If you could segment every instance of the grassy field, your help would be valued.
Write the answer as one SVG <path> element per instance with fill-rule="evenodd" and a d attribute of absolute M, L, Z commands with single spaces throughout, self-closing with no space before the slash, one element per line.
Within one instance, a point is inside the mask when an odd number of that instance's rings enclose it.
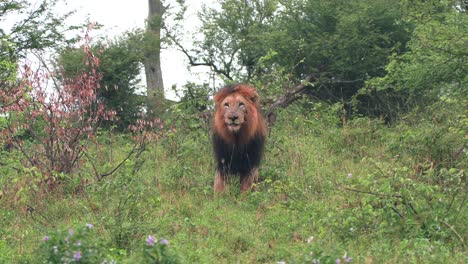
<path fill-rule="evenodd" d="M 2 166 L 0 209 L 0 263 L 44 263 L 59 251 L 64 257 L 54 262 L 75 262 L 79 250 L 81 263 L 100 263 L 105 259 L 125 263 L 161 262 L 166 263 L 329 263 L 345 263 L 352 258 L 352 263 L 467 263 L 466 241 L 467 237 L 466 178 L 467 153 L 465 147 L 468 122 L 466 115 L 457 115 L 449 110 L 439 114 L 409 116 L 390 127 L 379 120 L 356 118 L 342 124 L 333 111 L 318 110 L 309 115 L 298 114 L 292 108 L 279 114 L 278 121 L 269 133 L 264 161 L 260 169 L 260 180 L 257 193 L 240 194 L 234 183 L 225 194 L 215 197 L 213 193 L 214 166 L 208 130 L 195 121 L 176 127 L 176 131 L 150 143 L 140 157 L 130 159 L 115 173 L 98 182 L 94 180 L 92 166 L 84 159 L 80 169 L 74 175 L 62 175 L 64 184 L 48 189 L 41 188 L 39 176 L 31 169 L 21 168 L 20 154 L 15 152 L 1 153 L 11 166 Z M 127 136 L 104 133 L 89 154 L 96 161 L 98 171 L 106 171 L 123 158 L 130 147 Z M 147 241 L 149 235 L 168 241 L 168 245 L 154 251 Z M 68 239 L 75 239 L 73 246 L 67 246 Z"/>

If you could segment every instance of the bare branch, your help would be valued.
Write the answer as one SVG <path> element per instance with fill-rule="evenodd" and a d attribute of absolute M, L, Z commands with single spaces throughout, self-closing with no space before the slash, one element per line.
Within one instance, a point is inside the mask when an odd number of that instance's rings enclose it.
<path fill-rule="evenodd" d="M 224 76 L 228 79 L 232 81 L 233 79 L 229 71 L 225 70 L 226 69 L 221 69 L 212 62 L 197 62 L 192 56 L 187 49 L 185 49 L 179 41 L 174 37 L 167 33 L 167 37 L 173 41 L 176 46 L 183 52 L 189 61 L 190 66 L 208 66 L 212 68 L 214 72 L 215 72 Z M 229 66 L 232 62 L 234 57 L 238 50 L 236 50 L 231 54 L 231 58 L 228 64 Z"/>
<path fill-rule="evenodd" d="M 295 101 L 298 100 L 307 89 L 312 86 L 311 83 L 312 82 L 316 80 L 316 78 L 313 74 L 309 74 L 299 85 L 289 90 L 282 96 L 278 98 L 271 104 L 269 109 L 266 115 L 269 116 L 274 115 L 274 111 L 278 108 L 284 108 L 288 106 Z"/>
<path fill-rule="evenodd" d="M 134 153 L 136 153 L 135 157 L 139 157 L 141 154 L 145 149 L 144 143 L 139 147 L 138 148 L 139 144 L 135 144 L 131 151 L 128 154 L 125 158 L 110 171 L 106 173 L 100 174 L 99 173 L 95 165 L 90 156 L 86 153 L 83 154 L 88 158 L 89 162 L 90 161 L 96 176 L 96 180 L 99 181 L 108 176 L 111 175 L 117 171 Z"/>
<path fill-rule="evenodd" d="M 441 222 L 451 229 L 451 230 L 457 237 L 460 241 L 462 243 L 463 247 L 466 247 L 463 237 L 455 230 L 453 226 L 452 226 L 446 222 L 442 220 Z"/>
<path fill-rule="evenodd" d="M 399 198 L 404 200 L 404 197 L 400 195 L 396 194 L 390 194 L 378 193 L 367 191 L 360 190 L 356 189 L 348 188 L 349 187 L 340 186 L 341 188 L 345 190 L 354 192 L 358 193 L 362 193 L 366 194 L 373 195 L 381 197 L 390 197 Z"/>

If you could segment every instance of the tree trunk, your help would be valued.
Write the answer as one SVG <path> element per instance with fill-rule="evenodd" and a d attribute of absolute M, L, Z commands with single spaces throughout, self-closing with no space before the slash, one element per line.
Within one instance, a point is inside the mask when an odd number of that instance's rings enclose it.
<path fill-rule="evenodd" d="M 146 57 L 144 62 L 147 86 L 147 100 L 148 110 L 154 114 L 160 114 L 164 109 L 164 88 L 162 75 L 160 58 L 161 40 L 161 36 L 162 16 L 165 10 L 160 0 L 148 0 L 149 8 L 147 32 L 148 38 L 148 47 L 146 51 Z"/>

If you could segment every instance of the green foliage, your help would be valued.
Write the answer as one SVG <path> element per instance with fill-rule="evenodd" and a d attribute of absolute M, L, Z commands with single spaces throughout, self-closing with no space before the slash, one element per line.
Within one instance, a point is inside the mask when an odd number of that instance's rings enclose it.
<path fill-rule="evenodd" d="M 87 223 L 86 225 L 64 231 L 56 231 L 43 237 L 40 247 L 37 250 L 37 256 L 41 263 L 115 263 L 126 260 L 121 258 L 126 255 L 123 252 L 110 247 L 106 241 L 99 237 L 99 230 L 95 230 L 94 225 Z M 173 252 L 169 250 L 169 242 L 164 239 L 157 241 L 154 236 L 150 235 L 144 244 L 140 242 L 141 251 L 128 262 L 151 263 L 160 264 L 179 263 L 177 257 Z"/>
<path fill-rule="evenodd" d="M 370 92 L 375 89 L 381 93 L 399 93 L 404 104 L 410 107 L 417 105 L 423 107 L 436 101 L 442 97 L 457 98 L 467 98 L 467 74 L 466 45 L 468 33 L 468 23 L 466 13 L 459 10 L 449 1 L 426 1 L 428 2 L 406 3 L 408 13 L 405 19 L 415 25 L 414 31 L 411 39 L 408 44 L 408 51 L 402 54 L 392 56 L 386 68 L 387 73 L 385 76 L 371 79 L 364 91 Z M 389 104 L 385 109 L 389 109 L 394 106 Z M 464 5 L 455 5 L 459 7 Z"/>
<path fill-rule="evenodd" d="M 116 112 L 117 120 L 110 122 L 104 122 L 105 126 L 115 125 L 119 130 L 123 130 L 127 129 L 129 125 L 134 124 L 141 115 L 144 99 L 141 95 L 140 72 L 142 66 L 143 54 L 143 47 L 144 43 L 140 42 L 141 38 L 141 32 L 129 32 L 124 35 L 114 40 L 107 43 L 96 43 L 92 48 L 100 59 L 100 64 L 98 70 L 102 73 L 102 78 L 100 82 L 101 87 L 98 91 L 99 98 L 105 103 L 107 110 L 112 110 Z M 63 68 L 64 74 L 67 78 L 75 77 L 86 69 L 85 59 L 85 55 L 82 49 L 69 47 L 62 50 L 57 61 L 58 65 Z"/>
<path fill-rule="evenodd" d="M 107 198 L 100 200 L 100 206 L 105 207 L 106 215 L 99 220 L 104 227 L 108 230 L 113 243 L 120 249 L 129 250 L 135 242 L 133 238 L 143 235 L 151 229 L 143 226 L 145 214 L 141 214 L 142 209 L 142 202 L 146 200 L 142 195 L 144 186 L 139 182 L 138 171 L 143 164 L 133 160 L 128 160 L 118 172 L 114 175 L 112 179 L 103 184 L 103 188 L 97 190 L 98 194 Z M 130 193 L 129 188 L 132 190 Z"/>
<path fill-rule="evenodd" d="M 203 24 L 201 31 L 205 38 L 197 45 L 196 52 L 201 59 L 203 61 L 216 66 L 217 72 L 221 74 L 226 78 L 230 80 L 250 80 L 256 73 L 256 65 L 259 59 L 267 53 L 270 43 L 266 43 L 267 39 L 264 38 L 265 34 L 274 30 L 271 25 L 278 2 L 277 0 L 261 0 L 243 1 L 228 0 L 220 2 L 221 9 L 206 7 L 199 16 Z"/>
<path fill-rule="evenodd" d="M 306 92 L 311 98 L 335 103 L 344 101 L 347 112 L 351 113 L 351 101 L 368 79 L 385 75 L 385 68 L 391 54 L 400 54 L 404 52 L 406 43 L 410 40 L 412 24 L 400 19 L 403 15 L 400 1 L 365 1 L 361 0 L 345 1 L 301 1 L 220 1 L 221 9 L 211 8 L 201 14 L 203 25 L 201 32 L 205 35 L 197 53 L 202 55 L 202 60 L 216 66 L 214 70 L 231 80 L 259 82 L 258 86 L 264 86 L 270 88 L 275 79 L 267 78 L 277 71 L 282 73 L 276 80 L 287 80 L 279 83 L 291 87 L 309 75 L 313 75 L 313 83 Z M 369 109 L 364 106 L 370 99 L 362 96 L 354 100 L 362 101 L 361 107 L 356 109 L 361 113 L 380 116 L 383 112 L 373 108 Z M 276 97 L 285 92 L 274 88 L 270 92 Z"/>
<path fill-rule="evenodd" d="M 107 263 L 106 245 L 97 237 L 97 235 L 92 224 L 86 224 L 85 226 L 81 226 L 75 229 L 70 229 L 67 231 L 59 231 L 49 235 L 44 236 L 42 244 L 39 250 L 40 255 L 45 263 L 72 263 L 76 262 L 81 263 Z"/>
<path fill-rule="evenodd" d="M 58 0 L 44 1 L 39 1 L 33 5 L 23 0 L 7 0 L 0 3 L 0 20 L 8 16 L 11 17 L 17 16 L 23 18 L 20 20 L 14 20 L 14 25 L 9 29 L 4 28 L 0 30 L 0 40 L 10 39 L 14 46 L 14 57 L 25 57 L 29 50 L 42 50 L 53 47 L 57 47 L 65 43 L 73 42 L 74 40 L 66 37 L 66 32 L 83 27 L 83 25 L 77 26 L 64 25 L 64 21 L 74 12 L 70 12 L 63 14 L 57 14 L 52 11 Z M 26 14 L 22 16 L 18 16 L 18 14 Z M 5 51 L 2 48 L 2 53 Z"/>
<path fill-rule="evenodd" d="M 144 263 L 165 264 L 175 263 L 179 263 L 175 255 L 170 253 L 168 249 L 168 241 L 164 239 L 157 241 L 151 234 L 148 238 L 144 247 L 143 260 Z"/>
<path fill-rule="evenodd" d="M 33 199 L 40 202 L 33 208 L 59 226 L 74 226 L 77 221 L 95 223 L 103 243 L 99 253 L 101 257 L 129 263 L 143 263 L 154 261 L 159 256 L 172 263 L 266 262 L 309 263 L 315 259 L 321 263 L 335 263 L 338 257 L 343 264 L 349 256 L 357 263 L 379 263 L 407 262 L 414 263 L 455 263 L 464 261 L 464 236 L 467 232 L 465 222 L 467 216 L 464 194 L 467 188 L 465 171 L 467 158 L 464 152 L 457 153 L 464 145 L 465 114 L 456 111 L 458 104 L 433 105 L 435 111 L 415 112 L 394 126 L 386 126 L 384 122 L 363 117 L 350 120 L 343 126 L 336 114 L 341 105 L 316 104 L 312 106 L 297 104 L 279 113 L 278 121 L 269 134 L 264 162 L 260 168 L 260 180 L 257 193 L 239 194 L 234 186 L 221 196 L 214 197 L 212 188 L 214 169 L 208 136 L 202 127 L 192 127 L 183 122 L 174 124 L 174 130 L 156 143 L 148 145 L 148 149 L 137 159 L 128 160 L 117 173 L 98 183 L 89 182 L 92 178 L 83 174 L 90 184 L 79 193 L 67 188 L 55 194 L 24 196 L 22 203 L 16 203 L 9 198 L 15 190 L 7 188 L 1 201 L 9 201 L 4 208 L 18 208 L 10 204 L 26 204 Z M 8 244 L 2 247 L 6 257 L 16 261 L 27 260 L 43 242 L 38 243 L 44 234 L 53 234 L 34 227 L 42 225 L 16 209 L 4 210 L 0 227 L 3 236 L 8 238 Z M 89 150 L 90 156 L 102 162 L 118 160 L 125 152 L 127 141 L 125 137 L 105 134 L 100 137 L 101 145 Z M 23 246 L 23 256 L 18 255 L 20 242 L 12 234 L 20 230 L 38 239 Z M 153 248 L 144 243 L 149 233 L 155 238 L 165 238 L 171 242 L 168 247 L 155 243 Z M 80 173 L 91 173 L 92 168 L 87 164 Z M 303 108 L 313 109 L 313 113 L 302 114 Z M 432 160 L 437 160 L 439 165 L 431 167 Z M 16 225 L 10 225 L 16 219 L 23 219 Z M 428 146 L 438 151 L 427 151 Z M 15 171 L 4 171 L 10 175 Z M 51 231 L 57 227 L 46 227 Z"/>
<path fill-rule="evenodd" d="M 2 36 L 0 39 L 0 87 L 2 90 L 5 89 L 6 82 L 15 80 L 16 72 L 15 74 L 16 66 L 15 56 L 13 56 L 14 50 L 14 45 L 8 37 Z"/>
<path fill-rule="evenodd" d="M 209 8 L 200 14 L 203 24 L 201 31 L 205 39 L 197 45 L 196 54 L 206 63 L 213 66 L 215 72 L 230 80 L 253 82 L 259 87 L 267 87 L 265 93 L 275 99 L 285 91 L 277 88 L 293 87 L 307 76 L 312 75 L 312 83 L 305 92 L 310 101 L 324 101 L 332 103 L 342 102 L 345 113 L 348 117 L 355 114 L 385 118 L 386 123 L 395 121 L 401 113 L 406 113 L 418 106 L 422 107 L 435 102 L 442 96 L 466 98 L 466 54 L 465 49 L 467 26 L 465 5 L 448 1 L 427 1 L 414 3 L 410 1 L 365 1 L 361 0 L 339 1 L 288 1 L 220 1 L 220 8 Z"/>

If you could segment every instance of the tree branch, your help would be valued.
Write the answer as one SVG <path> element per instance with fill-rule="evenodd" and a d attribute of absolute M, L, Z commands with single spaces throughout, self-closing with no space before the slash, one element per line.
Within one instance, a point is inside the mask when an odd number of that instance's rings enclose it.
<path fill-rule="evenodd" d="M 449 224 L 445 221 L 442 220 L 441 222 L 451 229 L 451 230 L 457 237 L 460 241 L 462 243 L 463 247 L 466 247 L 463 237 L 454 229 L 454 227 Z"/>
<path fill-rule="evenodd" d="M 89 155 L 85 152 L 84 153 L 84 154 L 88 159 L 90 161 L 96 176 L 96 180 L 99 181 L 108 176 L 113 174 L 138 150 L 138 152 L 136 155 L 138 158 L 141 154 L 145 149 L 145 148 L 144 144 L 138 148 L 139 144 L 135 144 L 131 151 L 128 154 L 125 158 L 110 171 L 106 173 L 100 174 L 99 173 L 94 163 Z"/>
<path fill-rule="evenodd" d="M 190 55 L 189 51 L 184 48 L 176 38 L 167 33 L 167 37 L 173 41 L 176 46 L 183 52 L 189 61 L 190 66 L 208 66 L 212 68 L 214 72 L 215 72 L 224 76 L 228 79 L 232 81 L 233 77 L 231 76 L 230 72 L 224 69 L 221 69 L 212 62 L 198 62 Z M 235 50 L 231 56 L 231 59 L 229 63 L 230 65 L 232 62 L 233 58 L 235 54 L 239 50 Z"/>
<path fill-rule="evenodd" d="M 299 85 L 289 90 L 282 96 L 281 96 L 274 101 L 270 106 L 269 110 L 268 110 L 266 116 L 270 117 L 275 114 L 274 113 L 277 108 L 284 108 L 288 106 L 292 103 L 300 98 L 301 98 L 301 96 L 308 88 L 312 86 L 311 82 L 316 81 L 316 76 L 315 78 L 314 74 L 309 74 Z"/>

